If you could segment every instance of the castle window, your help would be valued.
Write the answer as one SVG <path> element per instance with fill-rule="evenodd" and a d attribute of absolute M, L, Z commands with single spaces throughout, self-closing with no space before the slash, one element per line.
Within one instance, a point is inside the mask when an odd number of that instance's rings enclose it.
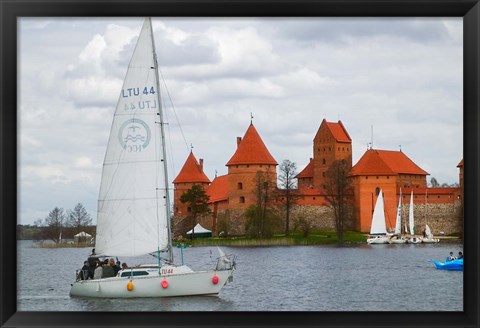
<path fill-rule="evenodd" d="M 376 196 L 378 196 L 380 192 L 380 188 L 378 186 L 375 191 Z"/>
<path fill-rule="evenodd" d="M 329 151 L 331 151 L 331 147 L 329 147 Z"/>
<path fill-rule="evenodd" d="M 368 179 L 368 176 L 366 176 L 365 179 Z"/>
<path fill-rule="evenodd" d="M 239 198 L 239 202 L 241 203 L 245 203 L 245 198 L 246 197 L 242 196 Z"/>
<path fill-rule="evenodd" d="M 379 179 L 379 176 L 376 176 L 376 179 Z"/>
<path fill-rule="evenodd" d="M 237 185 L 237 189 L 240 190 L 244 189 L 243 188 L 243 185 L 240 181 Z"/>
<path fill-rule="evenodd" d="M 342 147 L 342 151 L 345 151 L 345 149 L 346 148 Z"/>
<path fill-rule="evenodd" d="M 326 161 L 325 157 L 322 161 L 322 162 L 325 166 L 326 163 Z"/>
<path fill-rule="evenodd" d="M 340 147 L 338 147 L 338 151 L 340 151 Z"/>
<path fill-rule="evenodd" d="M 249 168 L 249 165 L 247 163 L 246 167 Z"/>
<path fill-rule="evenodd" d="M 313 200 L 317 199 L 315 198 L 317 197 L 313 197 Z"/>

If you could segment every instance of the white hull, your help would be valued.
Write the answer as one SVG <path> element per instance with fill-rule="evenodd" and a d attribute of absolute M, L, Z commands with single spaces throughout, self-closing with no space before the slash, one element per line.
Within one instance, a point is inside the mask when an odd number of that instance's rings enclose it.
<path fill-rule="evenodd" d="M 440 240 L 436 238 L 423 238 L 422 241 L 422 243 L 439 243 Z"/>
<path fill-rule="evenodd" d="M 367 243 L 370 244 L 388 244 L 389 242 L 389 238 L 386 236 L 373 236 L 375 237 L 370 237 L 367 239 Z"/>
<path fill-rule="evenodd" d="M 129 276 L 121 277 L 122 270 L 116 277 L 91 280 L 80 280 L 73 283 L 71 288 L 70 295 L 75 296 L 102 298 L 130 298 L 153 297 L 191 296 L 196 295 L 217 295 L 220 291 L 232 277 L 233 269 L 216 271 L 215 270 L 194 272 L 184 266 L 178 267 L 169 267 L 174 269 L 174 274 L 159 275 L 158 272 L 143 276 Z M 133 287 L 130 291 L 128 285 L 131 280 Z M 215 283 L 216 278 L 214 276 L 218 277 L 218 281 Z M 167 282 L 162 284 L 163 280 Z"/>
<path fill-rule="evenodd" d="M 392 244 L 405 244 L 407 243 L 407 239 L 403 237 L 400 237 L 396 236 L 398 237 L 393 237 L 389 239 L 389 243 Z"/>
<path fill-rule="evenodd" d="M 415 237 L 411 237 L 408 239 L 408 243 L 411 244 L 418 244 L 422 243 L 422 239 L 423 238 L 419 237 L 413 236 Z"/>

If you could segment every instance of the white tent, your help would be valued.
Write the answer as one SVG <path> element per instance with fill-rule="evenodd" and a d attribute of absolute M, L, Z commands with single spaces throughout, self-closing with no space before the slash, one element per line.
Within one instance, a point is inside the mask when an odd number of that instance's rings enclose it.
<path fill-rule="evenodd" d="M 85 242 L 91 242 L 92 240 L 92 235 L 89 234 L 83 231 L 79 233 L 75 235 L 74 234 L 74 238 L 76 243 Z"/>
<path fill-rule="evenodd" d="M 189 230 L 186 234 L 191 236 L 192 232 L 195 237 L 210 237 L 212 236 L 212 232 L 209 230 L 203 227 L 198 223 L 193 229 Z"/>
<path fill-rule="evenodd" d="M 91 237 L 93 236 L 89 234 L 83 231 L 73 236 L 76 238 L 85 237 Z"/>

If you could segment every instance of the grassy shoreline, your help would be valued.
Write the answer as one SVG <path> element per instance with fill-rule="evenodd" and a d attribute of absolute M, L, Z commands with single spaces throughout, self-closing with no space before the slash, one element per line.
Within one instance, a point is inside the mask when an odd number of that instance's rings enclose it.
<path fill-rule="evenodd" d="M 311 234 L 306 237 L 294 233 L 288 236 L 283 235 L 276 235 L 270 238 L 266 238 L 262 239 L 258 238 L 252 238 L 241 236 L 218 238 L 220 237 L 203 238 L 199 238 L 191 240 L 186 240 L 179 242 L 174 242 L 174 245 L 184 243 L 193 246 L 230 246 L 237 247 L 290 246 L 321 245 L 327 245 L 338 244 L 338 239 L 335 231 L 320 231 Z M 366 244 L 367 235 L 369 234 L 351 231 L 344 232 L 343 244 Z M 449 236 L 445 237 L 434 237 L 439 239 L 443 242 L 449 242 L 461 240 L 456 236 Z"/>
<path fill-rule="evenodd" d="M 298 233 L 291 233 L 288 237 L 283 234 L 275 235 L 270 238 L 254 238 L 242 236 L 198 238 L 192 240 L 188 239 L 173 242 L 173 246 L 185 244 L 192 246 L 221 246 L 244 247 L 288 246 L 324 245 L 329 245 L 338 244 L 338 239 L 335 231 L 316 231 L 311 233 L 306 237 Z M 354 231 L 345 231 L 343 244 L 366 244 L 368 234 Z M 40 242 L 34 247 L 45 248 L 68 248 L 95 247 L 86 243 L 74 244 L 60 244 L 44 243 Z M 435 236 L 443 242 L 456 242 L 462 240 L 457 236 Z"/>

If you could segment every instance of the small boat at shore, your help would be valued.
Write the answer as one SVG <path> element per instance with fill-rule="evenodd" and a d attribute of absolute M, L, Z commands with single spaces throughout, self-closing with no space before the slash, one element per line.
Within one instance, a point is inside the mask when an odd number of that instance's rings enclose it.
<path fill-rule="evenodd" d="M 454 260 L 448 260 L 448 257 L 445 262 L 433 261 L 437 269 L 442 270 L 459 271 L 463 271 L 463 258 Z"/>

